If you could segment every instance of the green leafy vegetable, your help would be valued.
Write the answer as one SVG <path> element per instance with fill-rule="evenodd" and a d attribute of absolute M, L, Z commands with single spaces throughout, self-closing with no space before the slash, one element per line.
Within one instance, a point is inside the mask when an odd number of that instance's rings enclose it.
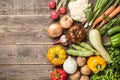
<path fill-rule="evenodd" d="M 87 21 L 93 20 L 91 19 L 93 18 L 89 16 L 94 13 L 93 12 L 93 11 L 91 6 L 88 7 L 88 8 L 84 10 L 85 16 L 86 14 Z"/>
<path fill-rule="evenodd" d="M 92 20 L 92 22 L 106 10 L 114 1 L 115 0 L 97 0 L 96 4 L 92 12 L 92 14 L 91 12 L 91 8 L 90 7 L 85 10 L 86 16 L 89 14 L 87 13 L 91 13 L 91 17 L 90 15 L 88 18 L 87 16 L 87 21 L 91 22 Z"/>
<path fill-rule="evenodd" d="M 106 69 L 102 72 L 95 74 L 90 77 L 90 80 L 120 80 L 120 48 L 108 48 L 108 53 L 109 53 L 112 60 L 112 62 L 107 64 L 107 65 Z"/>

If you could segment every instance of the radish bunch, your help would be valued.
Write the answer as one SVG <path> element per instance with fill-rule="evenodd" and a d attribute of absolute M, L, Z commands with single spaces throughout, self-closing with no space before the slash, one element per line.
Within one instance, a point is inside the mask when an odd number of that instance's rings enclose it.
<path fill-rule="evenodd" d="M 64 15 L 65 14 L 67 13 L 67 10 L 65 6 L 67 1 L 68 0 L 60 0 L 59 2 L 56 0 L 57 1 L 53 0 L 50 0 L 48 4 L 48 7 L 51 9 L 53 9 L 53 11 L 50 12 L 50 18 L 54 20 L 57 20 L 58 19 L 60 14 Z M 54 10 L 54 9 L 55 9 L 56 10 Z"/>

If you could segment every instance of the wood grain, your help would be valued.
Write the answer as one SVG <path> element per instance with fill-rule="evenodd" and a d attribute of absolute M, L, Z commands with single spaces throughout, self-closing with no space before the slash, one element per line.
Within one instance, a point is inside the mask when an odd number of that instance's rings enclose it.
<path fill-rule="evenodd" d="M 43 16 L 37 15 L 36 16 L 30 15 L 24 16 L 26 15 L 9 15 L 5 16 L 1 15 L 0 18 L 0 44 L 41 44 L 46 43 L 44 44 L 51 43 L 52 39 L 48 37 L 47 29 L 48 27 L 49 18 L 48 16 L 44 16 L 43 14 Z"/>
<path fill-rule="evenodd" d="M 0 64 L 15 64 L 13 65 L 18 64 L 36 64 L 34 65 L 38 64 L 42 64 L 40 65 L 44 64 L 42 65 L 47 64 L 51 64 L 47 61 L 46 56 L 47 50 L 53 45 L 0 45 Z"/>
<path fill-rule="evenodd" d="M 48 9 L 47 4 L 48 4 L 48 0 L 0 0 L 0 15 L 30 15 L 43 14 L 47 14 L 48 13 Z"/>
<path fill-rule="evenodd" d="M 49 65 L 0 65 L 0 80 L 50 80 L 50 73 L 52 72 L 53 66 Z"/>

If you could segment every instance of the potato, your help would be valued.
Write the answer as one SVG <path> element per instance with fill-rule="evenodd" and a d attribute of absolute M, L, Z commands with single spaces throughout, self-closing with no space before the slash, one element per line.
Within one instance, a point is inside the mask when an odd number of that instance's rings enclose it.
<path fill-rule="evenodd" d="M 76 58 L 78 66 L 81 67 L 85 65 L 87 61 L 85 57 L 77 57 L 77 60 Z"/>
<path fill-rule="evenodd" d="M 81 70 L 81 74 L 86 75 L 90 75 L 91 71 L 91 69 L 87 66 L 89 65 L 83 65 L 85 66 L 81 67 L 80 72 Z"/>
<path fill-rule="evenodd" d="M 80 80 L 89 80 L 89 77 L 84 75 L 83 74 L 80 78 Z"/>
<path fill-rule="evenodd" d="M 80 71 L 76 71 L 75 73 L 70 75 L 70 80 L 79 80 L 81 75 Z"/>

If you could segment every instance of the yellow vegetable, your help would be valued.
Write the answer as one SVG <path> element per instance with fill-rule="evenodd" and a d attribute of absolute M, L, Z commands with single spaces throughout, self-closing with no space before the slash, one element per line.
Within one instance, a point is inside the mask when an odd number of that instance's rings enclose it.
<path fill-rule="evenodd" d="M 66 57 L 66 52 L 65 51 L 61 46 L 57 45 L 58 46 L 55 46 L 49 49 L 46 56 L 49 62 L 54 65 L 59 65 L 63 64 L 63 63 L 65 60 L 67 56 Z"/>
<path fill-rule="evenodd" d="M 106 62 L 102 57 L 98 56 L 92 56 L 91 58 L 90 56 L 87 62 L 88 65 L 91 70 L 95 73 L 100 72 L 98 71 L 103 71 L 104 70 L 106 66 Z"/>

